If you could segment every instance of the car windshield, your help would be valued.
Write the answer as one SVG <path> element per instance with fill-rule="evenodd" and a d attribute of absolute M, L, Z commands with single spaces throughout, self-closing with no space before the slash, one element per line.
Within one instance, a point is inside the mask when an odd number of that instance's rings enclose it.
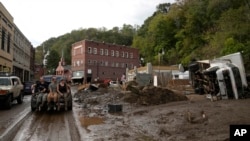
<path fill-rule="evenodd" d="M 44 80 L 47 82 L 51 82 L 51 80 L 52 76 L 44 76 Z M 57 83 L 58 82 L 64 77 L 62 76 L 56 76 Z"/>
<path fill-rule="evenodd" d="M 4 86 L 11 85 L 11 82 L 9 78 L 0 78 L 0 85 L 6 85 Z"/>
<path fill-rule="evenodd" d="M 51 78 L 53 77 L 49 76 L 48 77 L 44 77 L 44 81 L 49 82 L 51 82 Z"/>

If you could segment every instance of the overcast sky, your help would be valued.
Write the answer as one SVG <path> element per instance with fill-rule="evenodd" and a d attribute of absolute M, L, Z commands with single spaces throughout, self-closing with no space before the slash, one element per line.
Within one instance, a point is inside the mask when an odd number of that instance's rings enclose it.
<path fill-rule="evenodd" d="M 14 22 L 17 26 L 28 39 L 32 44 L 35 47 L 39 45 L 46 40 L 52 37 L 57 37 L 64 34 L 71 32 L 73 30 L 77 30 L 81 28 L 86 29 L 91 27 L 95 28 L 99 28 L 104 27 L 110 29 L 116 26 L 120 27 L 124 24 L 137 25 L 142 25 L 144 21 L 153 14 L 156 10 L 156 6 L 161 3 L 165 3 L 169 2 L 172 3 L 176 0 L 1 0 L 2 3 L 12 16 L 14 18 Z"/>

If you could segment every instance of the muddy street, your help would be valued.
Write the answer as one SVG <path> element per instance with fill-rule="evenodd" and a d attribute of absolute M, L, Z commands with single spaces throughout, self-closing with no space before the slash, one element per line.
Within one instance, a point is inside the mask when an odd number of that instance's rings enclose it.
<path fill-rule="evenodd" d="M 36 141 L 40 140 L 53 141 L 79 141 L 80 137 L 77 128 L 75 124 L 74 118 L 71 111 L 63 112 L 65 111 L 59 112 L 49 112 L 45 111 L 47 112 L 36 112 L 27 118 L 17 133 L 13 140 L 14 141 Z"/>

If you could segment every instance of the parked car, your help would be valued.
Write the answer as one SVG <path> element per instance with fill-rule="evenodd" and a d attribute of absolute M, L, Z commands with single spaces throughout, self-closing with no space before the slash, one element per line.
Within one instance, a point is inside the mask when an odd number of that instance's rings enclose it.
<path fill-rule="evenodd" d="M 5 73 L 1 72 L 3 73 L 0 73 L 0 103 L 4 105 L 2 106 L 5 106 L 5 108 L 10 109 L 14 100 L 17 100 L 18 104 L 24 103 L 23 102 L 23 86 L 22 82 L 21 82 L 19 77 L 16 76 L 11 74 Z"/>
<path fill-rule="evenodd" d="M 31 88 L 34 83 L 35 82 L 29 81 L 27 81 L 23 83 L 24 87 L 23 91 L 24 93 L 25 94 L 32 94 L 32 89 Z"/>

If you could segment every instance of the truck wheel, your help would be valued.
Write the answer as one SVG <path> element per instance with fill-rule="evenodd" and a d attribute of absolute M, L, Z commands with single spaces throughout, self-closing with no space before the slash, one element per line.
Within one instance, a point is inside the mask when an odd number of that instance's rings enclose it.
<path fill-rule="evenodd" d="M 8 96 L 7 100 L 6 98 L 5 106 L 7 109 L 11 109 L 12 105 L 11 98 L 11 96 Z"/>
<path fill-rule="evenodd" d="M 72 108 L 72 103 L 70 103 L 68 107 L 68 111 L 69 109 L 71 112 Z"/>
<path fill-rule="evenodd" d="M 23 93 L 21 91 L 20 94 L 17 99 L 18 104 L 22 104 L 23 102 Z"/>
<path fill-rule="evenodd" d="M 32 107 L 31 105 L 31 111 L 35 111 L 36 109 L 36 107 Z"/>

